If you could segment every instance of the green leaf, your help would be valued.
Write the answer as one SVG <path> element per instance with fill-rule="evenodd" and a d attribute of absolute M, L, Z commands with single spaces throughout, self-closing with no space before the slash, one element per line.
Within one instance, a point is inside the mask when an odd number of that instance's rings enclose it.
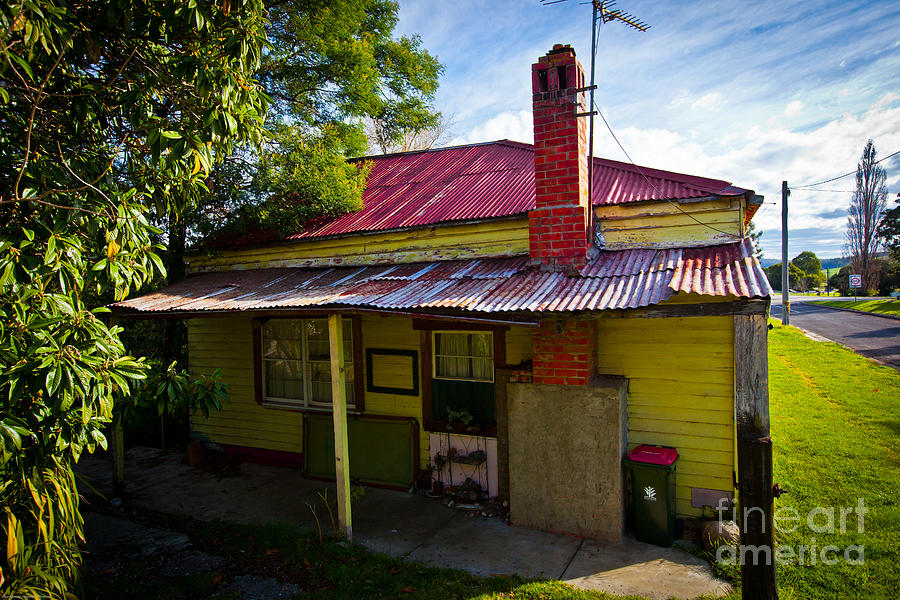
<path fill-rule="evenodd" d="M 12 427 L 9 426 L 5 423 L 0 423 L 0 429 L 6 438 L 10 440 L 14 445 L 17 449 L 21 449 L 22 445 L 21 435 Z"/>
<path fill-rule="evenodd" d="M 48 371 L 45 379 L 45 383 L 48 395 L 52 396 L 58 387 L 60 382 L 62 379 L 62 374 L 60 369 L 54 366 Z"/>

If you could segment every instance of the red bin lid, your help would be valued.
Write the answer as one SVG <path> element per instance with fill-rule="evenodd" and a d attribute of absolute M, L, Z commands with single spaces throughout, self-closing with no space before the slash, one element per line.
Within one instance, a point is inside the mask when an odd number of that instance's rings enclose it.
<path fill-rule="evenodd" d="M 668 466 L 674 463 L 678 457 L 678 453 L 676 449 L 649 445 L 639 445 L 632 450 L 628 455 L 628 459 L 637 462 L 659 465 Z"/>

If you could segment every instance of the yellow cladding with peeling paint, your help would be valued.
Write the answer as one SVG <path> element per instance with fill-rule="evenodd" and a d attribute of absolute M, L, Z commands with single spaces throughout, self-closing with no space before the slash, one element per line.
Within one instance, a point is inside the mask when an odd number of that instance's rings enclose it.
<path fill-rule="evenodd" d="M 526 217 L 475 223 L 409 229 L 400 231 L 363 233 L 223 251 L 189 257 L 190 271 L 194 273 L 238 269 L 282 267 L 307 267 L 429 261 L 522 255 L 528 253 L 528 222 Z M 631 247 L 650 247 L 695 246 L 735 241 L 735 237 L 743 234 L 743 196 L 720 199 L 674 203 L 654 201 L 596 207 L 595 213 L 608 249 L 623 249 Z"/>
<path fill-rule="evenodd" d="M 664 318 L 602 318 L 598 321 L 599 343 L 598 369 L 600 373 L 626 376 L 629 380 L 628 397 L 628 434 L 629 450 L 640 443 L 677 447 L 680 456 L 677 467 L 676 510 L 680 515 L 699 516 L 702 511 L 691 506 L 691 486 L 732 492 L 734 463 L 734 416 L 733 401 L 734 381 L 733 316 Z"/>
<path fill-rule="evenodd" d="M 745 200 L 741 195 L 719 199 L 684 202 L 650 201 L 619 205 L 595 207 L 595 218 L 601 229 L 606 249 L 615 250 L 637 247 L 644 248 L 665 248 L 683 246 L 699 246 L 732 242 L 744 235 L 743 217 Z"/>
<path fill-rule="evenodd" d="M 216 254 L 190 256 L 190 271 L 194 273 L 226 270 L 281 267 L 310 267 L 344 265 L 358 265 L 511 256 L 528 254 L 528 218 L 517 219 L 488 221 L 477 223 L 413 229 L 391 232 L 362 233 L 322 239 L 300 240 L 294 242 L 260 247 L 224 251 Z"/>
<path fill-rule="evenodd" d="M 249 316 L 228 316 L 188 319 L 188 340 L 191 372 L 210 373 L 217 368 L 222 368 L 224 380 L 231 384 L 230 399 L 219 413 L 212 413 L 209 418 L 193 416 L 192 430 L 220 444 L 260 448 L 297 453 L 303 452 L 301 412 L 260 405 L 255 401 L 251 320 Z M 368 347 L 420 351 L 420 331 L 413 330 L 411 318 L 363 315 L 361 321 L 363 356 Z M 365 414 L 414 417 L 420 425 L 420 467 L 425 468 L 429 462 L 428 436 L 422 427 L 422 393 L 417 396 L 366 392 L 365 397 Z M 513 326 L 507 334 L 507 358 L 517 363 L 531 359 L 530 328 Z M 379 384 L 386 387 L 406 387 L 408 373 L 383 373 Z M 419 376 L 424 367 L 419 357 Z"/>

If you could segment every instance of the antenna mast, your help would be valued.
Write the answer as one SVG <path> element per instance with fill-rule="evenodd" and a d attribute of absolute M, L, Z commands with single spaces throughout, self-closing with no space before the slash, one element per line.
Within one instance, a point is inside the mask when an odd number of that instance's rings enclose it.
<path fill-rule="evenodd" d="M 613 8 L 617 0 L 591 0 L 592 8 L 592 35 L 590 81 L 589 87 L 577 91 L 589 91 L 589 104 L 587 112 L 577 114 L 577 116 L 589 116 L 588 165 L 588 216 L 589 220 L 588 235 L 593 245 L 593 158 L 594 118 L 596 114 L 594 96 L 596 88 L 595 79 L 597 44 L 597 40 L 600 24 L 618 21 L 641 32 L 648 30 L 649 26 L 633 15 Z M 541 0 L 542 4 L 547 6 L 564 2 L 569 0 Z"/>

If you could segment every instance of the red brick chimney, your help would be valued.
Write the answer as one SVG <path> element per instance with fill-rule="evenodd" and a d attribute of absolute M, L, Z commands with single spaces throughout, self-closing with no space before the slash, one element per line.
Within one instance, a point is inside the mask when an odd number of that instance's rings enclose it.
<path fill-rule="evenodd" d="M 585 264 L 589 246 L 588 217 L 587 119 L 576 117 L 576 113 L 587 111 L 583 92 L 579 93 L 575 89 L 584 87 L 584 72 L 571 47 L 558 44 L 532 67 L 536 202 L 536 208 L 529 213 L 530 255 L 534 262 L 551 267 Z"/>

